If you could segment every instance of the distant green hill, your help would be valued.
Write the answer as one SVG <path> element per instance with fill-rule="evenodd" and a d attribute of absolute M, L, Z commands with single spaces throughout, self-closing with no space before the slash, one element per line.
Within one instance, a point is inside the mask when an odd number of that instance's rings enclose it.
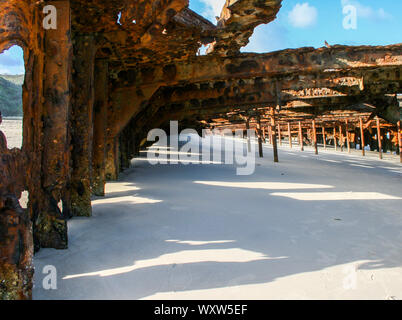
<path fill-rule="evenodd" d="M 18 76 L 0 75 L 0 110 L 3 117 L 12 116 L 23 116 L 22 105 L 22 90 L 23 76 Z"/>

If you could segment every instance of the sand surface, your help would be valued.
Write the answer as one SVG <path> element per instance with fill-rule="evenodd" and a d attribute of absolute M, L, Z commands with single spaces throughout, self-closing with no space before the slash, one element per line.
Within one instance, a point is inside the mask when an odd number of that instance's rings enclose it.
<path fill-rule="evenodd" d="M 143 160 L 133 160 L 133 167 L 125 172 L 117 182 L 107 184 L 107 197 L 93 199 L 93 218 L 75 218 L 69 222 L 69 250 L 42 249 L 34 258 L 36 269 L 34 299 L 402 299 L 402 166 L 394 160 L 385 161 L 326 151 L 317 156 L 310 149 L 302 153 L 296 149 L 280 148 L 280 164 L 272 163 L 272 149 L 268 145 L 264 147 L 266 158 L 257 160 L 256 173 L 250 176 L 236 176 L 234 165 L 151 165 Z M 42 272 L 45 265 L 54 265 L 57 270 L 57 290 L 44 290 L 42 284 L 46 275 Z"/>
<path fill-rule="evenodd" d="M 6 136 L 8 149 L 9 148 L 21 148 L 22 144 L 22 118 L 3 118 L 2 124 L 0 124 L 0 129 L 4 134 Z"/>

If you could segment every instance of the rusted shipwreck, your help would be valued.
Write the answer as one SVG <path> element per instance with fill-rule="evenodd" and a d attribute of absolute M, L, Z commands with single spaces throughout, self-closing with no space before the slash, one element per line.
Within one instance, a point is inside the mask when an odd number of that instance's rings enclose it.
<path fill-rule="evenodd" d="M 273 21 L 281 7 L 281 0 L 227 0 L 217 24 L 213 24 L 188 8 L 189 0 L 70 0 L 48 1 L 26 0 L 0 0 L 0 53 L 15 44 L 23 48 L 26 72 L 23 88 L 23 145 L 21 149 L 8 149 L 5 137 L 0 130 L 0 299 L 30 299 L 32 289 L 32 258 L 34 250 L 45 248 L 66 249 L 68 244 L 67 219 L 76 216 L 91 216 L 91 194 L 103 196 L 105 181 L 115 179 L 142 146 L 149 130 L 166 126 L 170 120 L 178 120 L 188 126 L 198 129 L 209 127 L 256 127 L 261 140 L 266 128 L 275 142 L 282 126 L 289 137 L 296 133 L 303 144 L 303 135 L 312 132 L 314 141 L 317 146 L 317 126 L 321 127 L 323 137 L 332 130 L 335 139 L 348 139 L 350 132 L 387 128 L 399 149 L 401 144 L 400 130 L 401 112 L 397 95 L 402 85 L 402 44 L 383 47 L 357 47 L 335 46 L 317 49 L 305 48 L 262 54 L 240 53 L 258 25 Z M 46 17 L 43 8 L 49 4 L 57 9 L 57 28 L 44 28 L 43 22 Z M 25 189 L 29 192 L 28 210 L 22 209 L 18 200 Z M 198 54 L 201 45 L 209 45 L 206 56 Z"/>

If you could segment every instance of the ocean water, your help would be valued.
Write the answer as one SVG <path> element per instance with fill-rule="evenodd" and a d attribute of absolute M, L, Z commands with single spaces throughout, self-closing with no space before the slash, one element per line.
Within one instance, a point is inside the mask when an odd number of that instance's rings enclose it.
<path fill-rule="evenodd" d="M 7 141 L 8 148 L 21 148 L 22 144 L 22 133 L 23 129 L 22 124 L 23 123 L 22 118 L 14 117 L 10 117 L 4 118 L 3 116 L 3 121 L 0 125 L 0 131 L 2 131 L 6 137 Z"/>

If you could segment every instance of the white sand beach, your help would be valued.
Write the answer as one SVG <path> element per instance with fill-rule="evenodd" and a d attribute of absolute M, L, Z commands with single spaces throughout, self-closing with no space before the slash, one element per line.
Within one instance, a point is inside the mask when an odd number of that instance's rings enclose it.
<path fill-rule="evenodd" d="M 333 151 L 323 151 L 317 156 L 309 149 L 302 153 L 297 149 L 279 148 L 280 163 L 273 164 L 271 146 L 264 145 L 265 159 L 257 159 L 256 172 L 250 176 L 236 176 L 234 165 L 151 165 L 145 160 L 133 160 L 131 168 L 122 174 L 119 181 L 107 184 L 107 197 L 93 199 L 93 218 L 73 218 L 69 223 L 69 250 L 42 249 L 35 257 L 35 280 L 34 299 L 402 299 L 402 166 L 394 159 L 382 161 Z M 57 290 L 43 290 L 42 282 L 46 275 L 42 272 L 45 265 L 54 265 L 57 270 Z"/>
<path fill-rule="evenodd" d="M 0 131 L 2 131 L 6 137 L 7 141 L 7 145 L 9 149 L 16 148 L 21 148 L 22 144 L 22 118 L 3 118 L 2 124 L 0 124 Z"/>

